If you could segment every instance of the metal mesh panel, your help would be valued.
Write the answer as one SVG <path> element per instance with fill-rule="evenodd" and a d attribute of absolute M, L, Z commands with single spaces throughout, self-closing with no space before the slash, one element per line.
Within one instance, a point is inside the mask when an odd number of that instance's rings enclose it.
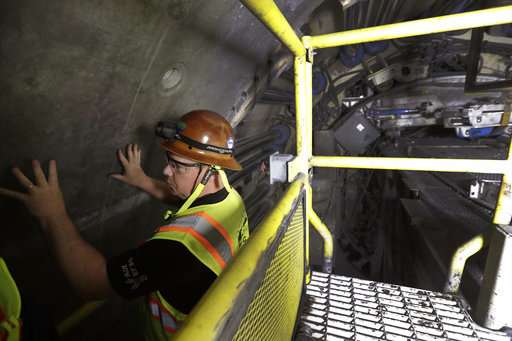
<path fill-rule="evenodd" d="M 306 290 L 307 299 L 301 319 L 300 332 L 309 335 L 308 339 L 333 341 L 352 340 L 422 340 L 429 341 L 448 340 L 471 341 L 508 341 L 512 340 L 505 333 L 489 330 L 476 325 L 454 296 L 425 290 L 322 273 L 313 272 L 312 279 Z"/>
<path fill-rule="evenodd" d="M 233 340 L 246 341 L 282 340 L 291 339 L 296 319 L 302 291 L 304 271 L 304 251 L 303 206 L 300 202 L 293 214 L 287 229 L 265 273 L 264 278 L 253 299 L 247 311 Z"/>

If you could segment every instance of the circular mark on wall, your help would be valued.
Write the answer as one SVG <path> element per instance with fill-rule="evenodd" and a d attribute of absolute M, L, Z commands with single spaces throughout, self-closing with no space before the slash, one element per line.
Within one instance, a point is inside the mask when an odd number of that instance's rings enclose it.
<path fill-rule="evenodd" d="M 169 95 L 177 90 L 183 82 L 185 75 L 185 69 L 184 64 L 180 63 L 174 65 L 164 72 L 161 78 L 160 83 L 160 89 L 163 95 Z"/>
<path fill-rule="evenodd" d="M 181 21 L 187 17 L 191 10 L 192 2 L 187 0 L 170 0 L 167 8 L 168 14 L 170 17 L 177 21 Z"/>

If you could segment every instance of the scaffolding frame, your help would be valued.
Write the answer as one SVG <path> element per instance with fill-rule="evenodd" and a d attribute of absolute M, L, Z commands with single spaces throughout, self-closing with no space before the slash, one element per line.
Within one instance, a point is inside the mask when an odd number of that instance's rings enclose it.
<path fill-rule="evenodd" d="M 241 0 L 241 2 L 287 46 L 294 55 L 296 107 L 296 156 L 288 165 L 288 181 L 292 182 L 298 174 L 306 174 L 306 185 L 308 201 L 312 203 L 312 194 L 309 175 L 312 167 L 357 168 L 370 169 L 486 173 L 499 174 L 503 176 L 497 204 L 493 220 L 494 224 L 508 225 L 512 217 L 512 149 L 509 145 L 507 160 L 487 160 L 432 158 L 351 157 L 343 156 L 318 156 L 312 154 L 312 78 L 313 52 L 315 48 L 324 48 L 437 33 L 511 23 L 512 19 L 512 6 L 505 6 L 450 15 L 366 28 L 316 36 L 308 36 L 298 37 L 273 0 Z M 324 270 L 330 273 L 333 253 L 333 239 L 329 230 L 314 211 L 311 203 L 307 205 L 307 217 L 324 241 Z"/>

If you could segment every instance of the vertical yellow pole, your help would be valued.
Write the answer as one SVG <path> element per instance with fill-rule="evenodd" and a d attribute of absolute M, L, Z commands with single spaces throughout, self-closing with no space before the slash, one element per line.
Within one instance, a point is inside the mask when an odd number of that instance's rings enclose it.
<path fill-rule="evenodd" d="M 296 153 L 298 157 L 304 157 L 304 141 L 307 137 L 306 111 L 307 109 L 307 93 L 304 86 L 306 82 L 306 59 L 305 55 L 300 57 L 296 57 L 294 61 L 295 87 L 296 121 Z"/>
<path fill-rule="evenodd" d="M 509 146 L 507 161 L 508 161 L 508 166 L 505 171 L 503 175 L 502 182 L 493 221 L 494 224 L 509 225 L 511 221 L 512 217 L 512 141 L 511 139 Z"/>
<path fill-rule="evenodd" d="M 312 193 L 309 183 L 310 160 L 312 157 L 312 140 L 313 132 L 312 105 L 313 101 L 312 94 L 312 50 L 307 50 L 303 44 L 276 5 L 273 0 L 240 0 L 246 6 L 270 29 L 282 43 L 286 45 L 295 56 L 294 64 L 295 80 L 296 108 L 296 135 L 297 157 L 288 165 L 289 181 L 293 181 L 294 177 L 298 174 L 303 173 L 306 177 L 306 197 L 311 199 Z M 332 245 L 332 237 L 328 229 L 321 229 L 325 226 L 312 209 L 312 204 L 306 211 L 307 218 L 305 220 L 306 248 L 305 252 L 306 256 L 307 266 L 309 270 L 309 220 L 313 219 L 315 227 L 320 226 L 318 232 L 324 239 L 324 245 Z M 332 256 L 332 252 L 324 250 L 324 254 L 329 252 Z M 331 238 L 325 239 L 326 234 Z"/>
<path fill-rule="evenodd" d="M 296 148 L 298 167 L 297 171 L 305 175 L 306 201 L 310 200 L 311 192 L 309 189 L 308 164 L 308 150 L 308 141 L 310 141 L 308 123 L 308 111 L 311 103 L 308 99 L 307 82 L 308 84 L 308 63 L 311 70 L 311 63 L 306 62 L 306 56 L 304 55 L 295 58 L 294 62 L 295 84 L 296 118 Z M 306 218 L 304 219 L 305 239 L 306 276 L 306 282 L 309 283 L 310 279 L 309 235 L 309 222 L 307 216 L 308 207 L 306 202 Z M 312 96 L 311 89 L 308 97 Z"/>
<path fill-rule="evenodd" d="M 512 218 L 512 176 L 508 174 L 503 174 L 502 182 L 495 212 L 493 222 L 495 224 L 505 225 L 509 225 Z"/>

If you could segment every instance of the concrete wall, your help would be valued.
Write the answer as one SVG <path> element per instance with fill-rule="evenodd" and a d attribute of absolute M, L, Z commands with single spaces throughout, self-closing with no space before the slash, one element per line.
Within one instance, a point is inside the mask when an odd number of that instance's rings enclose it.
<path fill-rule="evenodd" d="M 190 109 L 207 108 L 231 118 L 236 116 L 233 107 L 240 99 L 241 94 L 253 84 L 256 72 L 266 68 L 269 59 L 279 46 L 277 40 L 237 1 L 208 0 L 198 1 L 174 0 L 91 1 L 23 0 L 7 0 L 0 3 L 0 137 L 0 187 L 22 190 L 9 170 L 15 164 L 31 176 L 30 159 L 40 159 L 46 166 L 49 159 L 57 159 L 61 185 L 70 214 L 84 237 L 109 256 L 132 246 L 149 234 L 159 222 L 163 206 L 106 175 L 122 170 L 115 156 L 115 150 L 133 142 L 140 144 L 143 150 L 143 166 L 150 175 L 159 176 L 165 163 L 153 131 L 156 121 L 174 119 Z M 4 219 L 0 241 L 0 253 L 10 265 L 21 288 L 39 303 L 51 305 L 51 312 L 58 321 L 81 304 L 61 274 L 37 223 L 20 203 L 0 197 L 0 211 Z M 288 0 L 276 2 L 295 27 L 300 27 L 320 1 Z M 162 79 L 168 73 L 182 72 L 182 82 L 173 90 Z M 265 119 L 251 119 L 252 125 L 265 124 Z M 268 115 L 272 110 L 260 110 L 260 115 Z M 258 129 L 243 129 L 245 134 Z"/>

